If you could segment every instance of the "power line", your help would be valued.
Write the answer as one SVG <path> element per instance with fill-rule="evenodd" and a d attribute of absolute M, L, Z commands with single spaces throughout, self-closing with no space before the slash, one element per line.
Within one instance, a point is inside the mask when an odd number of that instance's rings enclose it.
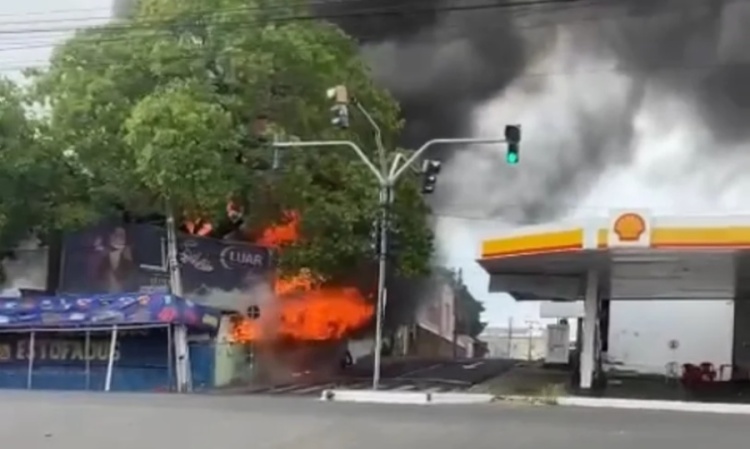
<path fill-rule="evenodd" d="M 581 70 L 529 73 L 521 76 L 526 78 L 555 76 L 575 73 L 579 74 L 588 73 L 605 73 L 622 72 L 628 68 L 608 68 L 604 69 Z M 716 67 L 730 64 L 707 63 L 707 64 L 689 66 L 685 65 L 657 66 L 637 69 L 642 72 L 668 70 L 690 70 L 694 71 L 710 69 Z M 28 68 L 40 68 L 49 62 L 45 60 L 35 60 L 11 65 L 0 65 L 0 72 L 18 71 Z M 103 43 L 114 43 L 142 38 L 160 37 L 158 33 L 160 30 L 154 29 L 157 33 L 151 33 L 124 37 L 92 39 L 92 43 L 99 45 Z M 7 51 L 16 51 L 28 49 L 52 47 L 58 43 L 41 43 L 4 47 L 0 47 L 0 52 Z M 543 28 L 568 23 L 585 21 L 587 22 L 609 20 L 605 19 L 586 18 L 581 20 L 567 21 L 558 21 L 554 23 L 520 26 L 516 29 Z M 191 55 L 187 54 L 172 58 L 169 60 L 188 60 L 197 59 L 199 55 Z M 223 25 L 247 25 L 252 23 L 248 21 L 224 22 Z M 686 7 L 679 10 L 666 10 L 661 13 L 675 14 L 684 12 Z M 603 4 L 611 2 L 588 0 L 591 3 Z M 747 0 L 729 0 L 733 2 L 747 2 Z M 87 62 L 85 66 L 91 67 L 91 62 Z M 562 3 L 568 4 L 573 0 L 569 0 Z M 586 0 L 574 0 L 577 2 Z M 527 1 L 522 3 L 529 4 Z"/>
<path fill-rule="evenodd" d="M 554 9 L 541 9 L 545 7 L 566 7 L 563 9 L 588 8 L 596 6 L 619 6 L 611 0 L 520 0 L 514 1 L 502 0 L 486 1 L 465 5 L 451 5 L 435 6 L 432 0 L 411 0 L 411 4 L 407 1 L 395 6 L 385 6 L 356 9 L 352 11 L 321 14 L 293 14 L 277 17 L 270 17 L 262 20 L 271 23 L 278 23 L 300 21 L 344 19 L 349 18 L 368 18 L 380 16 L 405 16 L 457 12 L 466 12 L 490 10 L 506 10 L 510 15 L 525 10 L 539 12 L 554 12 Z M 285 12 L 296 7 L 333 5 L 341 3 L 337 0 L 312 0 L 305 2 L 293 2 L 287 5 L 267 6 L 249 6 L 208 11 L 194 15 L 193 20 L 220 18 L 225 15 L 247 12 L 261 12 L 266 13 Z M 117 30 L 152 30 L 156 27 L 175 23 L 176 18 L 143 20 L 126 23 L 109 23 L 107 28 Z M 28 28 L 4 30 L 0 29 L 0 35 L 57 33 L 62 32 L 71 32 L 79 30 L 80 26 L 69 27 L 37 28 Z M 110 19 L 108 16 L 71 19 L 59 19 L 7 22 L 0 22 L 0 26 L 9 25 L 27 25 L 63 23 Z M 260 23 L 261 20 L 241 21 L 245 24 Z M 728 0 L 732 2 L 745 2 L 748 0 Z M 712 0 L 699 0 L 706 3 Z"/>

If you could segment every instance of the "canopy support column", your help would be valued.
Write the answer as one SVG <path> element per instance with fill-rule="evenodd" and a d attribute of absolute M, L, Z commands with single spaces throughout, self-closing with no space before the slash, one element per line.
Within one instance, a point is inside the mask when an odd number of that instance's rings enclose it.
<path fill-rule="evenodd" d="M 597 270 L 593 269 L 588 271 L 586 278 L 586 285 L 584 301 L 584 314 L 582 334 L 582 350 L 580 356 L 580 388 L 587 390 L 592 388 L 596 357 L 596 335 L 599 300 L 599 274 Z"/>

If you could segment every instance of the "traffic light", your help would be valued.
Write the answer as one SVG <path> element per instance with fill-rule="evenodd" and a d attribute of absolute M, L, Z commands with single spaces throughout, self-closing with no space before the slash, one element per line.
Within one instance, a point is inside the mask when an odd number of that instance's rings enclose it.
<path fill-rule="evenodd" d="M 380 220 L 374 220 L 372 224 L 370 235 L 370 248 L 373 254 L 377 256 L 380 251 Z"/>
<path fill-rule="evenodd" d="M 441 161 L 427 159 L 423 162 L 422 169 L 423 180 L 422 181 L 422 193 L 426 194 L 430 194 L 434 192 L 437 180 L 437 176 L 440 172 L 441 168 Z"/>
<path fill-rule="evenodd" d="M 389 256 L 393 256 L 400 246 L 400 233 L 393 223 L 391 223 L 388 229 L 387 244 L 387 253 Z M 381 250 L 381 236 L 380 231 L 381 227 L 380 220 L 375 220 L 372 225 L 370 237 L 371 239 L 371 243 L 370 247 L 373 253 L 377 258 L 380 254 Z"/>
<path fill-rule="evenodd" d="M 520 161 L 520 152 L 521 130 L 520 125 L 507 125 L 505 128 L 505 138 L 507 142 L 506 162 L 510 165 L 517 165 Z"/>
<path fill-rule="evenodd" d="M 347 87 L 340 85 L 328 89 L 326 95 L 329 100 L 333 100 L 335 104 L 331 108 L 330 110 L 332 114 L 331 124 L 340 128 L 344 129 L 348 128 L 350 124 L 348 107 L 349 101 Z"/>

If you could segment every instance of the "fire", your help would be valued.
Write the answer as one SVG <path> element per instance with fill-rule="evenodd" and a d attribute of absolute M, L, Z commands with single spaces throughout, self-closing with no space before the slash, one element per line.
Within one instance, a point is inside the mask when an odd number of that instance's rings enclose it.
<path fill-rule="evenodd" d="M 321 287 L 321 280 L 316 278 L 309 270 L 302 270 L 297 276 L 276 280 L 274 304 L 262 310 L 259 318 L 238 317 L 233 324 L 232 339 L 239 342 L 285 340 L 318 341 L 337 340 L 366 324 L 372 317 L 374 308 L 356 288 L 346 287 L 341 288 Z M 284 223 L 266 228 L 257 242 L 262 245 L 279 248 L 283 245 L 297 241 L 299 237 L 299 215 L 295 212 L 285 213 Z"/>

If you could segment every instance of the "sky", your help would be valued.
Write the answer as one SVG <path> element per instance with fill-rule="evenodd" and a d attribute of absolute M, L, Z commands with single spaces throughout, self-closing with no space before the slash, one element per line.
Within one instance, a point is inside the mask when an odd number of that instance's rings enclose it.
<path fill-rule="evenodd" d="M 49 57 L 53 44 L 71 34 L 69 30 L 75 26 L 95 25 L 106 22 L 110 14 L 111 0 L 25 0 L 18 2 L 5 1 L 0 3 L 0 71 L 7 76 L 15 76 L 21 67 L 43 65 Z"/>
<path fill-rule="evenodd" d="M 739 212 L 745 204 L 741 195 L 750 189 L 750 180 L 737 173 L 737 167 L 748 163 L 734 158 L 709 162 L 701 157 L 701 151 L 712 144 L 696 117 L 697 111 L 678 98 L 665 97 L 657 92 L 649 92 L 633 123 L 637 137 L 634 141 L 633 157 L 626 162 L 603 169 L 589 187 L 566 199 L 572 206 L 564 218 L 606 216 L 611 209 L 626 207 L 649 208 L 652 212 L 666 214 Z M 548 169 L 551 161 L 563 161 L 559 142 L 571 138 L 565 133 L 578 125 L 566 111 L 572 109 L 597 111 L 619 101 L 627 81 L 614 70 L 608 70 L 607 61 L 577 61 L 572 72 L 561 57 L 566 51 L 551 51 L 528 70 L 539 71 L 540 67 L 552 75 L 536 80 L 534 88 L 528 88 L 529 79 L 522 76 L 497 97 L 489 99 L 474 111 L 474 136 L 496 136 L 504 123 L 522 123 L 524 132 L 521 164 L 513 168 L 518 179 L 532 183 Z M 5 75 L 16 76 L 20 67 L 44 65 L 54 44 L 70 34 L 68 28 L 107 22 L 112 0 L 25 0 L 21 2 L 0 1 L 0 69 Z M 494 326 L 505 326 L 512 316 L 516 326 L 539 320 L 539 304 L 517 303 L 506 294 L 487 294 L 488 277 L 475 262 L 483 239 L 499 235 L 511 225 L 498 220 L 486 220 L 461 211 L 438 210 L 437 232 L 441 264 L 462 269 L 465 281 L 474 295 L 484 303 L 486 308 L 484 319 Z M 503 158 L 502 151 L 495 147 L 468 148 L 444 167 L 440 182 L 448 188 L 459 185 L 467 201 L 480 201 L 486 196 L 497 192 L 484 192 L 479 180 L 499 176 L 489 171 L 498 164 L 481 164 L 481 158 Z M 567 70 L 553 75 L 563 65 Z M 475 173 L 467 180 L 466 173 Z M 36 30 L 24 33 L 20 29 Z"/>

